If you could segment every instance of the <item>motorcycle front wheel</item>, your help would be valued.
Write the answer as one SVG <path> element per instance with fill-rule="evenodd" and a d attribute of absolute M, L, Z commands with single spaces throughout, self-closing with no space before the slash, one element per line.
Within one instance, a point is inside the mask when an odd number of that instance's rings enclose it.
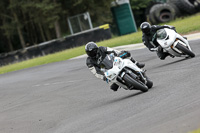
<path fill-rule="evenodd" d="M 149 79 L 147 77 L 147 84 L 146 84 L 149 89 L 152 88 L 153 84 L 153 82 Z"/>
<path fill-rule="evenodd" d="M 143 83 L 140 81 L 136 81 L 138 80 L 134 79 L 127 74 L 125 74 L 123 78 L 126 83 L 130 84 L 136 88 L 137 89 L 142 91 L 143 92 L 147 92 L 148 91 L 148 87 Z"/>
<path fill-rule="evenodd" d="M 195 54 L 187 48 L 181 45 L 182 44 L 178 44 L 177 43 L 176 48 L 180 50 L 184 53 L 188 55 L 193 58 L 194 56 L 195 58 Z"/>

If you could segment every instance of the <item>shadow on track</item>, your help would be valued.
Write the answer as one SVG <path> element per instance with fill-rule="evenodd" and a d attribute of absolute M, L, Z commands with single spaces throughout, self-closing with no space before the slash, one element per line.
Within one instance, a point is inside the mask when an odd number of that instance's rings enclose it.
<path fill-rule="evenodd" d="M 118 98 L 114 99 L 110 101 L 105 102 L 105 101 L 95 105 L 96 106 L 92 106 L 92 108 L 97 108 L 108 105 L 112 104 L 125 100 L 136 96 L 142 94 L 146 92 L 138 92 L 133 94 L 132 94 Z"/>
<path fill-rule="evenodd" d="M 153 60 L 155 60 L 159 57 L 155 56 L 151 55 L 153 56 L 147 56 L 145 59 L 141 60 L 139 61 L 141 62 L 145 62 L 143 63 L 150 62 Z"/>
<path fill-rule="evenodd" d="M 180 60 L 179 60 L 165 64 L 155 67 L 154 66 L 154 70 L 155 68 L 159 68 L 167 66 L 180 62 L 190 59 L 192 58 L 185 58 Z"/>
<path fill-rule="evenodd" d="M 119 98 L 111 100 L 112 101 L 107 102 L 107 104 L 111 104 L 117 102 L 127 99 L 129 99 L 130 98 L 141 94 L 145 92 L 138 92 L 133 94 L 132 94 Z"/>

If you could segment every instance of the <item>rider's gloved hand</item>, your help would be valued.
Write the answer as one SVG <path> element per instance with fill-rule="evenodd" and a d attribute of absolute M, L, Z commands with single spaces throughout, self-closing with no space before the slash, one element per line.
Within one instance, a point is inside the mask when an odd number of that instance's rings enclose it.
<path fill-rule="evenodd" d="M 176 28 L 173 26 L 170 27 L 168 27 L 176 32 Z"/>
<path fill-rule="evenodd" d="M 174 26 L 168 25 L 164 25 L 167 26 L 169 27 L 167 28 L 174 30 L 176 33 L 176 28 Z"/>
<path fill-rule="evenodd" d="M 115 56 L 119 56 L 118 55 L 113 49 L 112 54 L 113 52 Z"/>
<path fill-rule="evenodd" d="M 124 59 L 131 56 L 130 52 L 128 51 L 121 51 L 118 56 L 118 57 L 122 57 L 120 58 Z"/>

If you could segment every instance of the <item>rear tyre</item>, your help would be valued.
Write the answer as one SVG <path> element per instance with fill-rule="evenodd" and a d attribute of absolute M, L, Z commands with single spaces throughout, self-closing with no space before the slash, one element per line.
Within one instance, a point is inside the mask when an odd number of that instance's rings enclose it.
<path fill-rule="evenodd" d="M 187 48 L 178 43 L 176 46 L 177 50 L 178 48 L 179 50 L 193 58 L 194 56 L 195 58 L 195 54 L 192 52 Z"/>
<path fill-rule="evenodd" d="M 125 81 L 127 83 L 133 86 L 139 90 L 141 90 L 143 92 L 147 92 L 148 90 L 147 86 L 143 83 L 140 81 L 139 82 L 134 79 L 127 74 L 125 74 L 123 78 Z"/>

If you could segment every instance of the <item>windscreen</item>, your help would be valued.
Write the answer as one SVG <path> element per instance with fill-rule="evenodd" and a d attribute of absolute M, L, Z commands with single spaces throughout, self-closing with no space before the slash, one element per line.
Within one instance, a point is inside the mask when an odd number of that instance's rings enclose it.
<path fill-rule="evenodd" d="M 157 31 L 157 38 L 161 40 L 166 38 L 167 36 L 167 34 L 165 30 L 163 29 L 161 29 Z"/>
<path fill-rule="evenodd" d="M 105 55 L 107 56 L 102 60 L 101 65 L 103 67 L 106 69 L 110 69 L 114 67 L 113 66 L 114 57 L 109 55 Z"/>

